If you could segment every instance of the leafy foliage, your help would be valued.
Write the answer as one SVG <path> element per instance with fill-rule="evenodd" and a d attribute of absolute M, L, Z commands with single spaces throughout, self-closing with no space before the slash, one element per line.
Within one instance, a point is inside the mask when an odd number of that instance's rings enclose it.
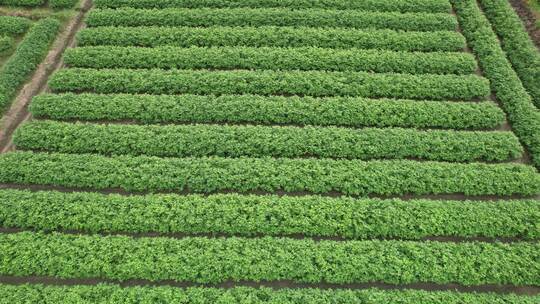
<path fill-rule="evenodd" d="M 504 122 L 504 113 L 497 105 L 491 102 L 416 101 L 406 100 L 335 97 L 325 98 L 242 95 L 203 96 L 197 95 L 136 95 L 120 94 L 108 95 L 67 93 L 65 94 L 44 94 L 36 96 L 30 106 L 30 111 L 34 117 L 62 120 L 126 120 L 144 123 L 245 123 L 273 124 L 316 125 L 328 126 L 332 125 L 356 127 L 368 126 L 387 127 L 445 128 L 450 129 L 490 129 L 495 128 Z"/>
<path fill-rule="evenodd" d="M 15 47 L 15 41 L 12 37 L 6 36 L 1 36 L 0 39 L 0 55 L 4 54 Z"/>
<path fill-rule="evenodd" d="M 328 96 L 393 97 L 397 98 L 468 99 L 485 97 L 490 94 L 489 81 L 476 75 L 415 75 L 390 73 L 386 74 L 377 74 L 366 72 L 285 71 L 251 71 L 245 70 L 223 71 L 199 70 L 159 70 L 101 69 L 103 70 L 74 68 L 60 70 L 54 74 L 49 82 L 50 88 L 56 92 L 133 93 L 166 94 L 248 94 L 271 95 L 306 95 L 318 97 Z"/>
<path fill-rule="evenodd" d="M 113 45 L 120 46 L 141 46 L 152 47 L 168 45 L 182 47 L 199 46 L 203 47 L 214 46 L 242 46 L 261 47 L 265 46 L 286 47 L 299 47 L 312 46 L 332 48 L 349 48 L 384 49 L 402 51 L 461 51 L 465 46 L 465 38 L 457 32 L 451 31 L 423 32 L 367 29 L 363 30 L 336 28 L 280 27 L 273 26 L 255 27 L 219 27 L 101 27 L 84 29 L 78 32 L 77 39 L 79 46 Z"/>
<path fill-rule="evenodd" d="M 0 16 L 0 34 L 4 36 L 12 36 L 21 35 L 25 33 L 29 29 L 32 24 L 30 20 L 22 17 L 8 16 Z"/>
<path fill-rule="evenodd" d="M 30 229 L 43 232 L 0 233 L 0 274 L 6 276 L 41 276 L 81 279 L 172 281 L 211 284 L 245 281 L 290 281 L 300 283 L 364 283 L 540 286 L 538 262 L 540 258 L 540 200 L 509 198 L 540 195 L 540 175 L 534 167 L 519 163 L 489 164 L 474 161 L 507 161 L 521 156 L 523 147 L 511 132 L 487 131 L 505 122 L 505 115 L 494 102 L 477 101 L 495 92 L 520 140 L 528 148 L 536 165 L 540 164 L 540 117 L 475 0 L 452 0 L 462 29 L 489 80 L 477 75 L 474 57 L 463 52 L 467 41 L 457 30 L 448 0 L 95 0 L 99 9 L 90 14 L 89 27 L 78 35 L 78 48 L 69 50 L 64 60 L 71 68 L 58 71 L 48 83 L 53 92 L 36 97 L 30 108 L 35 118 L 115 121 L 105 124 L 32 120 L 17 131 L 14 139 L 19 151 L 0 154 L 0 184 L 69 187 L 78 189 L 128 191 L 129 196 L 79 192 L 0 190 L 0 227 Z M 10 301 L 77 303 L 112 296 L 111 302 L 162 302 L 255 303 L 356 303 L 537 303 L 537 297 L 416 291 L 229 289 L 121 288 L 113 285 L 59 287 L 0 285 L 0 298 Z M 499 0 L 480 0 L 502 39 L 508 55 L 530 92 L 521 64 L 533 62 L 530 49 L 514 50 L 516 45 L 525 45 L 522 29 L 503 30 L 516 19 Z M 365 197 L 429 195 L 507 196 L 497 201 L 470 201 L 382 199 Z M 429 237 L 492 238 L 494 242 L 426 242 Z M 57 231 L 87 233 L 148 233 L 151 237 L 61 234 Z M 457 130 L 428 130 L 389 128 L 348 129 L 343 127 L 447 128 Z M 201 125 L 196 123 L 271 124 L 297 126 Z M 339 241 L 282 238 L 301 235 L 307 237 L 345 238 Z M 72 0 L 50 0 L 50 7 L 74 5 Z M 164 237 L 158 233 L 182 235 L 181 240 Z M 129 123 L 174 123 L 178 125 L 138 125 Z M 196 234 L 225 235 L 229 237 L 205 238 Z M 511 243 L 499 243 L 497 238 L 513 238 Z M 176 194 L 135 194 L 172 191 Z"/>
<path fill-rule="evenodd" d="M 203 26 L 297 26 L 320 27 L 345 27 L 362 29 L 368 28 L 421 31 L 456 30 L 457 26 L 457 20 L 453 15 L 446 13 L 412 13 L 359 11 L 351 10 L 331 10 L 311 9 L 293 10 L 286 8 L 269 8 L 265 9 L 259 8 L 255 9 L 249 8 L 232 8 L 217 9 L 213 8 L 187 9 L 178 8 L 158 10 L 152 9 L 140 9 L 124 8 L 122 9 L 100 9 L 92 10 L 87 17 L 86 24 L 91 27 L 104 26 Z"/>
<path fill-rule="evenodd" d="M 24 232 L 12 234 L 0 234 L 0 274 L 21 276 L 42 275 L 64 278 L 103 278 L 119 280 L 144 279 L 152 281 L 171 280 L 180 282 L 217 283 L 228 281 L 266 281 L 287 280 L 311 283 L 325 282 L 342 284 L 346 283 L 379 282 L 402 284 L 421 282 L 445 283 L 457 283 L 469 286 L 487 284 L 539 285 L 538 268 L 534 266 L 540 258 L 540 243 L 453 243 L 398 241 L 320 241 L 265 237 L 261 238 L 213 238 L 188 237 L 180 239 L 160 238 L 135 238 L 120 236 L 88 236 Z"/>
<path fill-rule="evenodd" d="M 493 28 L 501 40 L 501 44 L 503 49 L 523 84 L 532 98 L 537 108 L 540 108 L 540 54 L 537 48 L 531 40 L 519 17 L 515 12 L 512 6 L 505 0 L 481 0 L 480 3 L 484 9 L 485 14 L 491 23 Z"/>
<path fill-rule="evenodd" d="M 119 188 L 129 191 L 187 191 L 205 193 L 229 190 L 241 192 L 256 191 L 274 191 L 322 193 L 336 192 L 352 195 L 379 194 L 384 195 L 462 193 L 469 195 L 510 195 L 514 194 L 533 195 L 540 193 L 540 176 L 533 167 L 519 164 L 489 164 L 475 163 L 467 164 L 436 162 L 420 162 L 404 160 L 366 161 L 352 160 L 266 158 L 243 158 L 235 159 L 215 157 L 193 158 L 168 158 L 123 156 L 107 157 L 97 155 L 19 152 L 0 154 L 0 182 L 6 183 L 50 185 L 83 188 L 104 189 Z"/>
<path fill-rule="evenodd" d="M 371 304 L 390 303 L 415 304 L 460 304 L 464 303 L 477 304 L 536 304 L 540 300 L 539 296 L 519 296 L 511 294 L 475 293 L 463 293 L 443 291 L 403 290 L 389 290 L 367 289 L 354 290 L 332 289 L 328 290 L 307 288 L 297 289 L 281 289 L 240 287 L 230 288 L 209 288 L 197 287 L 185 288 L 142 286 L 122 287 L 110 284 L 63 286 L 50 286 L 34 284 L 16 285 L 10 285 L 0 284 L 0 296 L 8 303 L 56 303 L 75 304 L 113 301 L 117 303 L 127 304 L 136 303 L 193 303 L 208 304 L 212 303 L 229 304 L 243 303 L 262 304 L 274 303 L 287 304 L 328 304 L 373 303 Z"/>
<path fill-rule="evenodd" d="M 370 0 L 354 1 L 332 0 L 95 0 L 96 7 L 101 8 L 115 8 L 124 7 L 147 8 L 168 8 L 173 7 L 196 8 L 206 7 L 217 8 L 251 7 L 253 8 L 286 7 L 299 9 L 310 8 L 326 8 L 347 10 L 352 9 L 364 10 L 387 11 L 416 12 L 448 12 L 452 9 L 447 0 Z"/>
<path fill-rule="evenodd" d="M 473 74 L 477 68 L 476 60 L 472 55 L 463 53 L 433 52 L 429 53 L 417 52 L 397 52 L 393 51 L 353 49 L 341 50 L 306 47 L 296 48 L 254 47 L 212 47 L 208 48 L 194 47 L 187 48 L 167 47 L 146 48 L 134 47 L 97 46 L 73 48 L 67 50 L 64 57 L 64 62 L 72 67 L 95 68 L 126 68 L 203 69 L 207 68 L 224 69 L 249 69 L 353 71 L 392 72 L 415 74 L 427 73 L 436 74 Z"/>
<path fill-rule="evenodd" d="M 45 1 L 46 0 L 0 0 L 0 5 L 14 6 L 29 7 L 35 7 L 39 6 L 44 5 Z"/>
<path fill-rule="evenodd" d="M 519 296 L 511 294 L 475 293 L 463 293 L 443 291 L 363 289 L 357 290 L 331 289 L 327 290 L 310 288 L 294 289 L 281 289 L 240 287 L 230 288 L 207 288 L 199 287 L 183 288 L 144 286 L 121 287 L 117 285 L 107 284 L 100 284 L 92 286 L 79 285 L 71 286 L 50 286 L 34 284 L 16 285 L 10 285 L 0 284 L 0 296 L 9 303 L 16 303 L 21 300 L 27 303 L 58 303 L 73 304 L 114 301 L 121 304 L 142 303 L 193 303 L 208 304 L 212 303 L 229 304 L 243 303 L 262 304 L 276 303 L 285 304 L 328 304 L 373 303 L 371 304 L 390 303 L 415 304 L 536 304 L 540 300 L 539 296 Z"/>
<path fill-rule="evenodd" d="M 135 196 L 107 195 L 83 192 L 67 193 L 47 191 L 34 192 L 15 190 L 0 190 L 0 224 L 4 227 L 12 227 L 50 231 L 61 230 L 95 233 L 153 233 L 214 233 L 250 236 L 257 235 L 295 235 L 351 238 L 355 239 L 380 238 L 420 239 L 433 236 L 486 237 L 516 237 L 533 240 L 540 236 L 540 200 L 482 201 L 385 200 L 375 199 L 356 199 L 344 197 L 334 198 L 315 196 L 293 196 L 218 194 L 208 196 L 192 195 L 155 195 Z"/>
<path fill-rule="evenodd" d="M 458 14 L 460 23 L 471 47 L 478 57 L 485 74 L 489 79 L 499 101 L 507 114 L 513 130 L 530 152 L 534 164 L 540 169 L 540 112 L 536 109 L 530 96 L 526 91 L 516 73 L 512 68 L 500 46 L 499 41 L 486 17 L 482 13 L 474 0 L 452 0 Z"/>
<path fill-rule="evenodd" d="M 0 109 L 4 109 L 9 105 L 11 100 L 19 88 L 27 78 L 35 69 L 45 56 L 50 45 L 56 36 L 60 27 L 59 21 L 51 18 L 47 18 L 36 22 L 25 36 L 23 40 L 18 46 L 15 52 L 2 67 L 0 71 Z"/>
<path fill-rule="evenodd" d="M 208 156 L 238 157 L 242 156 L 261 157 L 267 156 L 280 157 L 313 157 L 363 159 L 384 158 L 400 159 L 407 158 L 466 162 L 479 160 L 496 161 L 503 161 L 520 157 L 522 153 L 522 148 L 517 138 L 510 132 L 479 132 L 436 130 L 420 131 L 412 129 L 363 129 L 359 130 L 331 127 L 311 127 L 233 126 L 210 125 L 158 126 L 77 124 L 48 121 L 35 121 L 21 126 L 13 138 L 18 149 L 68 153 L 94 153 L 110 155 L 149 155 L 165 157 Z"/>

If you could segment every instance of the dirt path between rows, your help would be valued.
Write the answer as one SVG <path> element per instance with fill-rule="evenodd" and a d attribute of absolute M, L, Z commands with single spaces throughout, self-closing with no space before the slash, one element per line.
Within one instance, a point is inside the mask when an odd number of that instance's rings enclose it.
<path fill-rule="evenodd" d="M 83 26 L 84 17 L 92 6 L 92 0 L 83 0 L 80 11 L 68 24 L 62 33 L 58 36 L 44 61 L 37 68 L 29 82 L 27 82 L 19 92 L 13 103 L 0 122 L 0 153 L 4 153 L 12 149 L 12 134 L 19 125 L 30 117 L 28 110 L 28 106 L 32 99 L 32 97 L 45 90 L 48 79 L 50 75 L 62 66 L 62 55 L 65 49 L 75 42 L 75 35 L 79 29 Z"/>
<path fill-rule="evenodd" d="M 523 23 L 531 38 L 538 48 L 540 48 L 540 29 L 536 25 L 538 18 L 529 8 L 525 1 L 526 0 L 509 0 L 509 2 L 514 8 L 514 9 L 521 19 Z"/>

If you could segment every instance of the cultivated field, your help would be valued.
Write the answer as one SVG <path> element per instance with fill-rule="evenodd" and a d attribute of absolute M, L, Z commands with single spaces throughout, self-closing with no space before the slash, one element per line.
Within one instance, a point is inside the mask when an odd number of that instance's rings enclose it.
<path fill-rule="evenodd" d="M 10 105 L 12 100 L 21 86 L 27 79 L 46 55 L 50 45 L 56 36 L 60 27 L 60 22 L 52 18 L 47 18 L 35 21 L 23 17 L 4 15 L 6 16 L 0 16 L 0 113 L 3 113 Z"/>
<path fill-rule="evenodd" d="M 47 87 L 34 97 L 28 109 L 30 116 L 12 133 L 12 143 L 0 157 L 0 303 L 509 303 L 540 303 L 540 102 L 540 54 L 508 0 L 95 0 L 71 47 L 64 52 L 62 66 L 49 77 Z M 32 25 L 53 27 L 54 19 L 44 19 Z M 16 95 L 19 84 L 0 97 Z"/>

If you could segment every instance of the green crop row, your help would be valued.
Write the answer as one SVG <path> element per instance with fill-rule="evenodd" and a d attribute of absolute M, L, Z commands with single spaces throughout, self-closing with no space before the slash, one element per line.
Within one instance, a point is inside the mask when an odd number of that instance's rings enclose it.
<path fill-rule="evenodd" d="M 6 36 L 1 36 L 0 39 L 0 55 L 2 55 L 4 54 L 15 47 L 15 41 L 12 37 Z"/>
<path fill-rule="evenodd" d="M 452 0 L 458 13 L 458 18 L 473 50 L 479 58 L 479 62 L 485 74 L 490 80 L 497 97 L 507 114 L 513 130 L 530 152 L 534 164 L 540 169 L 540 114 L 511 65 L 506 58 L 505 54 L 501 48 L 499 41 L 490 24 L 474 0 Z"/>
<path fill-rule="evenodd" d="M 45 1 L 46 0 L 0 0 L 0 5 L 15 6 L 30 7 L 34 7 L 44 5 Z"/>
<path fill-rule="evenodd" d="M 0 36 L 12 36 L 21 35 L 25 33 L 29 29 L 32 24 L 30 20 L 25 18 L 12 16 L 0 16 Z"/>
<path fill-rule="evenodd" d="M 232 8 L 245 7 L 260 8 L 285 7 L 298 9 L 311 8 L 324 8 L 350 10 L 354 9 L 361 10 L 416 12 L 449 12 L 451 7 L 447 0 L 368 0 L 354 1 L 332 0 L 94 0 L 95 6 L 99 8 L 117 8 L 122 7 L 145 8 L 201 8 L 205 7 L 216 8 Z"/>
<path fill-rule="evenodd" d="M 315 196 L 264 196 L 229 194 L 218 194 L 205 197 L 198 195 L 160 195 L 128 196 L 78 192 L 70 193 L 47 191 L 34 192 L 17 190 L 0 190 L 0 223 L 1 227 L 45 230 L 78 231 L 90 233 L 184 233 L 195 234 L 206 233 L 250 236 L 257 235 L 300 235 L 316 237 L 337 237 L 357 239 L 376 238 L 394 238 L 418 240 L 427 237 L 516 237 L 526 239 L 540 238 L 540 200 L 484 201 L 459 201 L 354 199 L 345 197 L 335 198 Z"/>
<path fill-rule="evenodd" d="M 461 51 L 465 45 L 465 39 L 460 33 L 452 31 L 424 32 L 409 32 L 386 30 L 367 29 L 362 31 L 354 29 L 330 28 L 284 27 L 267 26 L 263 27 L 208 27 L 204 28 L 194 27 L 101 27 L 84 29 L 79 32 L 77 38 L 79 46 L 111 45 L 124 46 L 140 46 L 151 47 L 167 45 L 180 47 L 201 46 L 243 46 L 260 47 L 264 46 L 287 47 L 318 46 L 316 47 L 339 48 L 385 49 L 407 51 Z"/>
<path fill-rule="evenodd" d="M 187 48 L 167 47 L 148 48 L 132 47 L 98 46 L 74 48 L 68 49 L 64 57 L 65 63 L 73 67 L 96 68 L 122 68 L 203 69 L 207 68 L 224 69 L 258 69 L 281 70 L 311 70 L 393 72 L 416 74 L 430 73 L 435 74 L 473 74 L 477 68 L 476 59 L 471 55 L 466 53 L 420 52 L 401 52 L 378 50 L 364 50 L 354 49 L 340 50 L 309 47 L 295 48 L 286 48 L 264 47 L 259 48 L 247 47 L 212 47 L 208 48 L 194 47 Z"/>
<path fill-rule="evenodd" d="M 0 70 L 0 110 L 4 110 L 9 105 L 11 100 L 19 88 L 27 78 L 36 68 L 46 55 L 50 45 L 55 38 L 60 28 L 60 22 L 49 17 L 48 19 L 43 19 L 34 24 L 25 36 L 23 40 L 18 46 L 15 52 L 2 67 Z"/>
<path fill-rule="evenodd" d="M 123 287 L 111 284 L 61 286 L 29 284 L 21 285 L 12 285 L 0 284 L 0 298 L 11 304 L 28 303 L 62 303 L 66 304 L 99 303 L 133 304 L 148 303 L 163 303 L 236 304 L 240 303 L 261 304 L 347 304 L 355 303 L 384 304 L 390 303 L 417 304 L 537 304 L 540 300 L 540 296 L 521 296 L 510 294 L 478 293 L 461 293 L 449 291 L 397 290 L 362 289 L 357 290 L 339 289 L 318 289 L 312 288 L 290 289 L 274 289 L 263 287 L 258 288 L 246 287 L 224 288 L 212 288 L 196 287 L 184 288 L 144 286 Z"/>
<path fill-rule="evenodd" d="M 229 281 L 274 281 L 289 280 L 295 282 L 317 283 L 324 282 L 340 284 L 380 282 L 394 284 L 400 284 L 428 282 L 441 284 L 456 283 L 469 286 L 488 284 L 540 285 L 537 266 L 540 258 L 540 243 L 453 243 L 398 241 L 319 241 L 269 237 L 259 238 L 212 238 L 188 237 L 180 239 L 162 238 L 134 238 L 122 236 L 89 236 L 24 232 L 13 234 L 0 234 L 0 273 L 5 275 L 24 276 L 50 276 L 62 278 L 98 278 L 119 280 L 142 279 L 153 281 L 171 280 L 181 282 L 208 283 L 219 283 Z"/>
<path fill-rule="evenodd" d="M 530 38 L 529 35 L 524 27 L 520 18 L 515 12 L 512 6 L 505 0 L 481 0 L 480 3 L 484 10 L 486 16 L 493 26 L 493 28 L 501 40 L 502 47 L 525 87 L 533 99 L 536 106 L 540 109 L 540 54 L 537 48 Z"/>
<path fill-rule="evenodd" d="M 106 95 L 65 93 L 67 94 L 43 94 L 35 97 L 30 105 L 30 111 L 34 117 L 61 120 L 102 120 L 121 121 L 126 120 L 149 124 L 154 123 L 236 123 L 309 125 L 363 127 L 367 126 L 462 129 L 492 129 L 501 125 L 505 119 L 503 111 L 493 102 L 466 102 L 420 101 L 385 99 L 374 99 L 337 97 L 327 98 L 239 95 L 206 96 L 192 95 L 132 95 L 122 94 Z"/>
<path fill-rule="evenodd" d="M 362 29 L 369 28 L 422 31 L 457 30 L 457 20 L 453 15 L 446 13 L 439 13 L 433 14 L 419 13 L 379 12 L 336 10 L 322 10 L 318 9 L 298 10 L 293 10 L 285 8 L 253 9 L 249 8 L 201 9 L 172 9 L 156 10 L 123 8 L 125 9 L 98 9 L 90 12 L 86 22 L 89 27 L 106 26 L 189 26 L 193 27 L 202 26 L 295 26 L 322 27 L 346 27 Z"/>
<path fill-rule="evenodd" d="M 51 8 L 57 9 L 61 9 L 72 8 L 76 4 L 78 0 L 47 0 L 49 1 L 43 0 L 0 0 L 0 5 L 14 6 L 29 7 L 34 7 L 43 6 L 47 2 Z"/>
<path fill-rule="evenodd" d="M 14 142 L 18 149 L 68 153 L 92 153 L 110 155 L 147 155 L 165 157 L 208 156 L 239 157 L 243 156 L 258 157 L 268 156 L 279 157 L 314 157 L 360 159 L 401 159 L 410 158 L 432 160 L 468 162 L 473 161 L 503 161 L 520 157 L 523 151 L 517 138 L 510 132 L 481 132 L 438 130 L 421 131 L 412 129 L 351 129 L 331 127 L 224 126 L 216 125 L 176 125 L 162 126 L 80 124 L 50 121 L 34 121 L 24 125 L 18 129 L 14 137 Z"/>
<path fill-rule="evenodd" d="M 490 93 L 489 82 L 484 78 L 474 75 L 443 75 L 379 74 L 367 72 L 284 71 L 274 71 L 262 70 L 254 71 L 244 70 L 222 71 L 200 70 L 157 70 L 102 69 L 104 70 L 72 68 L 58 71 L 50 78 L 49 85 L 52 90 L 58 92 L 133 93 L 164 94 L 245 94 L 274 95 L 306 95 L 318 97 L 329 96 L 387 97 L 421 99 L 425 98 L 436 99 L 469 99 L 487 97 Z"/>
<path fill-rule="evenodd" d="M 111 189 L 119 188 L 128 191 L 189 191 L 199 193 L 209 193 L 219 191 L 237 191 L 241 192 L 258 191 L 273 192 L 277 191 L 294 192 L 327 193 L 335 192 L 352 195 L 378 194 L 383 195 L 425 194 L 445 194 L 462 193 L 468 195 L 534 195 L 540 193 L 540 176 L 534 167 L 518 164 L 503 164 L 424 162 L 405 160 L 362 161 L 354 160 L 263 158 L 240 158 L 236 159 L 216 157 L 192 158 L 163 158 L 140 156 L 122 156 L 108 157 L 96 155 L 20 152 L 0 154 L 0 183 L 49 185 L 80 188 Z"/>

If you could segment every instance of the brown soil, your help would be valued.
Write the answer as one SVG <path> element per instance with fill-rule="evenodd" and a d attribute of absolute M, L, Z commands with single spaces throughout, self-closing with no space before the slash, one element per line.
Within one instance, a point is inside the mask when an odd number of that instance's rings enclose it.
<path fill-rule="evenodd" d="M 22 17 L 34 20 L 35 20 L 39 19 L 37 18 L 32 14 L 28 12 L 24 11 L 7 11 L 0 8 L 0 14 L 3 16 L 7 16 Z"/>
<path fill-rule="evenodd" d="M 31 79 L 20 91 L 18 95 L 15 99 L 12 105 L 0 122 L 0 153 L 8 151 L 12 148 L 12 143 L 11 136 L 15 129 L 24 121 L 29 118 L 28 106 L 33 96 L 43 91 L 45 87 L 49 76 L 61 66 L 61 58 L 63 53 L 67 46 L 74 42 L 75 34 L 82 25 L 84 16 L 92 5 L 92 0 L 85 0 L 82 5 L 80 11 L 69 23 L 65 30 L 59 36 L 53 44 L 52 48 L 43 62 L 38 67 Z"/>
<path fill-rule="evenodd" d="M 532 40 L 533 40 L 537 47 L 540 47 L 540 29 L 536 25 L 537 20 L 539 20 L 537 16 L 530 10 L 525 0 L 508 0 L 514 8 L 516 12 L 522 20 Z"/>

